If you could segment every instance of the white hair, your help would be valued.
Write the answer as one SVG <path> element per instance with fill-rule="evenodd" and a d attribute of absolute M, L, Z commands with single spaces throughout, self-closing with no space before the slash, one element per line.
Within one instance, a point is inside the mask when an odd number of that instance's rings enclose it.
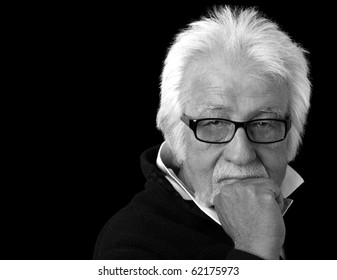
<path fill-rule="evenodd" d="M 309 74 L 309 68 L 305 55 L 306 51 L 295 42 L 273 22 L 259 14 L 254 8 L 236 9 L 225 6 L 213 10 L 209 15 L 189 24 L 187 28 L 178 34 L 168 51 L 161 77 L 161 95 L 160 106 L 157 116 L 157 127 L 161 130 L 171 149 L 178 163 L 182 163 L 185 154 L 184 139 L 185 124 L 180 120 L 187 99 L 184 87 L 184 76 L 190 63 L 201 58 L 213 59 L 218 58 L 231 67 L 240 64 L 244 71 L 253 72 L 261 78 L 271 77 L 276 81 L 285 82 L 289 91 L 289 110 L 292 126 L 288 136 L 288 162 L 294 159 L 301 143 L 310 103 L 311 86 L 308 78 Z"/>

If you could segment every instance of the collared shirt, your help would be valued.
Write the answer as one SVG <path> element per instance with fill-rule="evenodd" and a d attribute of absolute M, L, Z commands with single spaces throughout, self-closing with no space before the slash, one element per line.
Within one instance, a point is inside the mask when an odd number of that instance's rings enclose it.
<path fill-rule="evenodd" d="M 180 194 L 183 199 L 187 200 L 191 200 L 207 215 L 216 222 L 221 225 L 220 221 L 214 208 L 204 206 L 197 202 L 193 195 L 187 190 L 183 183 L 178 177 L 173 170 L 173 156 L 165 140 L 161 146 L 158 153 L 156 162 L 158 167 L 166 174 L 166 178 L 172 185 L 175 190 Z M 282 214 L 284 215 L 288 208 L 289 208 L 293 201 L 287 197 L 293 192 L 304 182 L 302 178 L 293 168 L 288 165 L 286 171 L 285 177 L 280 187 L 281 191 L 284 198 L 285 205 L 282 210 Z"/>

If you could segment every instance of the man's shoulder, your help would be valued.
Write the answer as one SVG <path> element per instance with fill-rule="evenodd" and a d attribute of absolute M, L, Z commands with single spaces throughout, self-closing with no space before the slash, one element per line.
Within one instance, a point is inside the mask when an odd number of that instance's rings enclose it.
<path fill-rule="evenodd" d="M 174 237 L 175 232 L 171 217 L 175 216 L 174 211 L 169 209 L 165 206 L 166 202 L 160 203 L 162 198 L 152 191 L 147 189 L 135 196 L 131 202 L 112 216 L 105 225 L 101 231 L 96 244 L 94 258 L 102 259 L 137 259 L 141 258 L 143 259 L 150 258 L 154 259 L 161 258 L 160 255 L 165 256 L 165 250 L 167 255 L 170 255 L 169 251 L 174 249 L 167 244 L 169 239 Z"/>
<path fill-rule="evenodd" d="M 94 259 L 144 259 L 148 258 L 157 259 L 175 259 L 192 258 L 203 252 L 208 255 L 209 253 L 207 248 L 212 248 L 211 252 L 214 252 L 215 248 L 221 246 L 221 239 L 225 240 L 223 230 L 215 223 L 201 213 L 191 201 L 185 201 L 173 192 L 160 191 L 160 185 L 158 191 L 146 189 L 135 196 L 133 200 L 125 207 L 116 213 L 106 224 L 102 230 L 96 244 Z"/>

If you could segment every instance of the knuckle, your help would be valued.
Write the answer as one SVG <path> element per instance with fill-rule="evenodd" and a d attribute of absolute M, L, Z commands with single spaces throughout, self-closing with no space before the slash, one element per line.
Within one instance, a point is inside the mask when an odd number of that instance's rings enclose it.
<path fill-rule="evenodd" d="M 275 199 L 275 197 L 273 193 L 271 192 L 265 192 L 263 193 L 262 193 L 260 197 L 265 201 L 270 202 L 270 201 L 274 201 Z"/>

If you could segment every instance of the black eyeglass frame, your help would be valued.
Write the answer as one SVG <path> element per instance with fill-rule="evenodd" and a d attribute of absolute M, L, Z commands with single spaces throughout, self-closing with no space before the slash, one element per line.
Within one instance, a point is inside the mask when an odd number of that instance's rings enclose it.
<path fill-rule="evenodd" d="M 261 144 L 268 144 L 275 143 L 283 141 L 286 137 L 291 127 L 291 121 L 289 117 L 282 119 L 269 118 L 261 119 L 254 119 L 249 121 L 243 122 L 239 122 L 221 118 L 211 118 L 193 119 L 188 116 L 185 114 L 183 114 L 180 119 L 192 130 L 194 134 L 196 139 L 202 142 L 214 144 L 220 144 L 229 143 L 234 137 L 238 128 L 239 128 L 243 127 L 247 137 L 251 142 Z M 219 121 L 226 121 L 234 124 L 235 125 L 235 129 L 233 135 L 231 139 L 227 141 L 217 142 L 208 141 L 200 139 L 197 135 L 197 127 L 199 122 L 204 121 L 210 121 L 208 120 Z M 262 142 L 252 140 L 247 132 L 247 128 L 250 123 L 261 121 L 269 121 L 279 121 L 284 123 L 285 125 L 285 130 L 284 137 L 281 139 L 276 141 Z"/>

